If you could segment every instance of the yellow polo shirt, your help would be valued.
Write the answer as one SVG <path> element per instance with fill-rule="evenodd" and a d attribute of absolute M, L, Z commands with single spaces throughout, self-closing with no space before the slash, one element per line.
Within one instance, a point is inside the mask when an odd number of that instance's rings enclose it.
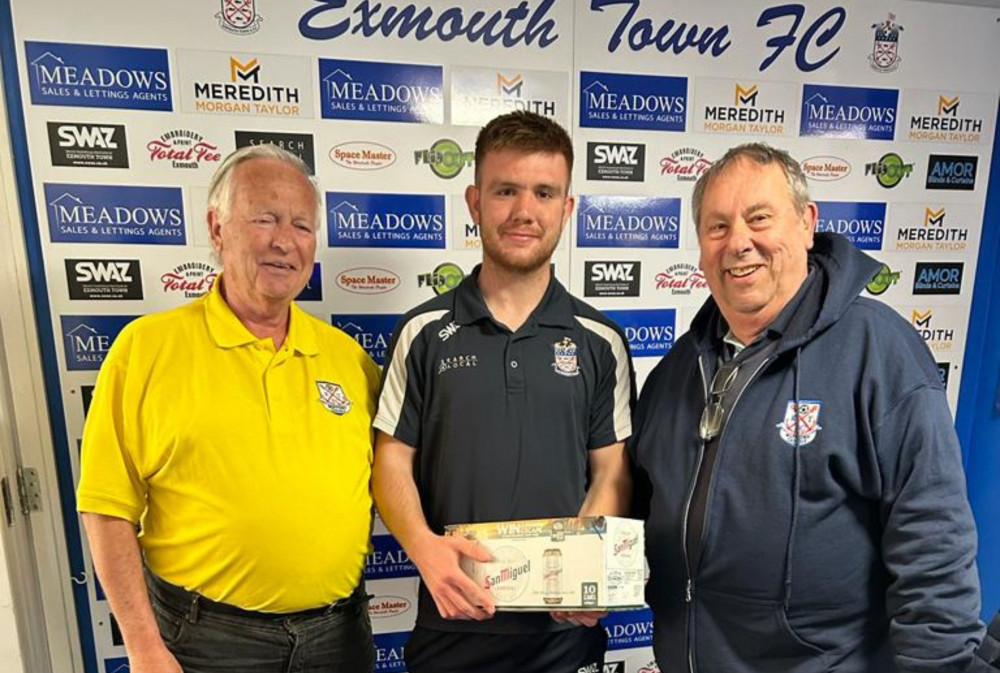
<path fill-rule="evenodd" d="M 360 580 L 369 546 L 372 506 L 369 486 L 372 458 L 372 423 L 379 375 L 376 365 L 352 338 L 292 305 L 287 338 L 276 352 L 271 338 L 257 339 L 242 324 L 222 298 L 217 281 L 209 294 L 183 307 L 134 320 L 119 334 L 101 367 L 84 431 L 77 510 L 105 514 L 141 524 L 140 543 L 151 571 L 166 580 L 213 599 L 255 611 L 288 612 L 317 607 L 349 595 Z"/>

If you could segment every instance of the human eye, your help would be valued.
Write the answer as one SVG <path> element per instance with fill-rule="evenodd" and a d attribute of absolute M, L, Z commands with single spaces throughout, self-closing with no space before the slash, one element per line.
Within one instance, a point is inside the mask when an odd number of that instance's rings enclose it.
<path fill-rule="evenodd" d="M 252 223 L 261 226 L 273 226 L 277 220 L 273 214 L 269 213 L 260 213 L 253 216 L 251 220 Z"/>
<path fill-rule="evenodd" d="M 309 222 L 305 220 L 297 220 L 293 222 L 293 226 L 298 230 L 307 233 L 312 234 L 314 231 L 313 225 Z"/>

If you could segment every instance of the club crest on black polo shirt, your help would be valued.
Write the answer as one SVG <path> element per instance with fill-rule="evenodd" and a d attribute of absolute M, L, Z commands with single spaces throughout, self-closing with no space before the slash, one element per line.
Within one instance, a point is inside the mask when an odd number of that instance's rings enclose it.
<path fill-rule="evenodd" d="M 345 394 L 341 386 L 338 384 L 331 382 L 316 380 L 316 384 L 319 391 L 320 396 L 319 400 L 326 409 L 338 415 L 343 415 L 350 411 L 352 404 Z"/>
<path fill-rule="evenodd" d="M 577 359 L 577 346 L 568 336 L 564 336 L 562 339 L 554 344 L 554 360 L 553 367 L 557 374 L 570 377 L 579 375 Z"/>

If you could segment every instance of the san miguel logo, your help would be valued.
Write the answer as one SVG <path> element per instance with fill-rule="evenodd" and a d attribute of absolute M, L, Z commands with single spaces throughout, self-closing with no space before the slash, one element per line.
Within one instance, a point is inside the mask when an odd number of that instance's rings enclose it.
<path fill-rule="evenodd" d="M 680 263 L 669 266 L 665 271 L 657 273 L 655 277 L 655 289 L 668 291 L 672 295 L 690 295 L 696 291 L 705 290 L 709 287 L 704 273 L 693 265 L 685 263 Z"/>
<path fill-rule="evenodd" d="M 217 145 L 204 139 L 201 134 L 185 129 L 179 129 L 166 132 L 148 143 L 146 147 L 150 161 L 155 163 L 162 162 L 167 164 L 174 168 L 196 169 L 202 166 L 218 163 L 221 159 L 222 155 Z"/>
<path fill-rule="evenodd" d="M 178 266 L 161 276 L 162 290 L 165 294 L 174 294 L 189 298 L 197 298 L 208 292 L 218 273 L 214 267 L 204 262 L 189 262 Z"/>
<path fill-rule="evenodd" d="M 870 25 L 874 32 L 874 38 L 872 51 L 868 58 L 870 65 L 875 72 L 890 73 L 897 69 L 902 60 L 899 54 L 899 42 L 900 34 L 905 28 L 897 23 L 895 14 L 889 13 L 884 21 Z"/>
<path fill-rule="evenodd" d="M 660 174 L 672 176 L 679 182 L 694 182 L 712 165 L 712 161 L 708 160 L 701 151 L 693 148 L 681 148 L 660 160 Z"/>
<path fill-rule="evenodd" d="M 249 35 L 257 32 L 263 19 L 257 12 L 254 0 L 221 0 L 221 10 L 215 16 L 219 21 L 220 28 L 230 33 L 238 35 Z"/>

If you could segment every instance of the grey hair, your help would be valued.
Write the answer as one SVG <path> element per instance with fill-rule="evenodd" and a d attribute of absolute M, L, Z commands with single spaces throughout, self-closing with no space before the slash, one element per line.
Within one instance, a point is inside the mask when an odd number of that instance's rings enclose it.
<path fill-rule="evenodd" d="M 270 143 L 243 147 L 228 155 L 215 172 L 209 184 L 208 201 L 208 208 L 217 212 L 222 223 L 227 222 L 232 204 L 233 181 L 232 176 L 238 166 L 252 159 L 270 159 L 280 161 L 295 169 L 305 177 L 313 192 L 316 204 L 316 220 L 318 225 L 321 200 L 321 195 L 318 187 L 310 173 L 310 169 L 300 157 L 280 147 Z"/>
<path fill-rule="evenodd" d="M 801 216 L 810 200 L 807 182 L 799 164 L 787 151 L 775 148 L 763 143 L 747 143 L 729 149 L 723 157 L 712 164 L 699 178 L 692 192 L 692 212 L 696 232 L 700 224 L 701 207 L 706 190 L 711 182 L 739 159 L 746 159 L 762 166 L 777 165 L 784 173 L 796 213 Z"/>

